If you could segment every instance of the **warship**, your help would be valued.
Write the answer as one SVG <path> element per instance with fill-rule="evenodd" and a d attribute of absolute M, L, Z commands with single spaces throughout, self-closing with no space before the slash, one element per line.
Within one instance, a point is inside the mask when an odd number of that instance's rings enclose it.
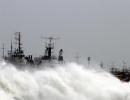
<path fill-rule="evenodd" d="M 8 51 L 6 56 L 4 55 L 4 51 L 5 49 L 3 44 L 3 58 L 5 62 L 10 63 L 17 66 L 25 66 L 30 65 L 32 66 L 37 65 L 35 66 L 42 65 L 46 65 L 50 64 L 48 65 L 52 64 L 51 65 L 57 64 L 61 63 L 60 64 L 64 62 L 63 53 L 63 49 L 60 49 L 59 52 L 58 56 L 54 55 L 54 44 L 53 40 L 55 40 L 58 38 L 50 37 L 43 38 L 49 40 L 46 44 L 44 55 L 42 55 L 38 57 L 33 57 L 33 55 L 25 55 L 24 51 L 22 47 L 23 44 L 21 42 L 21 32 L 16 32 L 15 35 L 15 39 L 17 46 L 14 50 L 13 45 L 11 41 L 11 46 L 9 51 Z"/>
<path fill-rule="evenodd" d="M 130 82 L 130 69 L 128 66 L 127 67 L 125 62 L 123 62 L 123 66 L 118 67 L 114 65 L 115 66 L 112 65 L 111 67 L 110 65 L 108 69 L 105 68 L 103 62 L 101 62 L 100 65 L 101 68 L 110 73 L 116 77 L 120 80 L 124 82 Z"/>
<path fill-rule="evenodd" d="M 111 73 L 115 76 L 122 81 L 127 82 L 129 82 L 130 80 L 130 69 L 126 68 L 121 69 L 115 68 L 114 67 L 110 69 L 110 73 Z"/>
<path fill-rule="evenodd" d="M 5 47 L 3 43 L 3 58 L 5 62 L 10 63 L 17 66 L 20 66 L 20 68 L 23 68 L 24 65 L 25 67 L 29 65 L 30 66 L 41 66 L 39 65 L 51 66 L 51 67 L 57 64 L 63 64 L 65 63 L 63 55 L 63 49 L 60 49 L 57 57 L 54 52 L 55 45 L 54 44 L 54 40 L 56 40 L 59 38 L 49 37 L 42 37 L 47 40 L 47 42 L 45 46 L 45 48 L 44 55 L 42 55 L 38 57 L 33 57 L 33 55 L 25 55 L 24 51 L 22 47 L 23 44 L 21 42 L 21 32 L 16 32 L 15 35 L 15 39 L 17 46 L 18 47 L 14 48 L 13 47 L 12 41 L 11 44 L 9 52 L 8 50 L 6 57 L 4 54 Z M 112 67 L 112 68 L 108 71 L 112 74 L 121 80 L 121 81 L 128 82 L 130 81 L 130 69 L 128 69 L 124 68 L 120 70 L 117 68 Z M 88 66 L 90 63 L 91 57 L 88 57 Z M 102 62 L 100 66 L 103 68 L 103 64 Z"/>

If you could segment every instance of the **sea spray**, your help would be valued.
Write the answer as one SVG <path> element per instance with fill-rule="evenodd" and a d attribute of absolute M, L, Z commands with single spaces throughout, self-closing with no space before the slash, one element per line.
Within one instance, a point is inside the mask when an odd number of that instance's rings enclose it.
<path fill-rule="evenodd" d="M 51 67 L 47 68 L 44 67 L 46 66 L 40 66 L 44 68 L 40 69 L 36 69 L 32 71 L 30 67 L 30 69 L 20 70 L 12 65 L 1 62 L 0 65 L 0 100 L 130 100 L 130 84 L 128 83 L 124 83 L 119 80 L 110 74 L 102 70 L 97 70 L 91 69 L 86 66 L 80 65 L 74 63 L 70 63 L 63 65 L 58 65 L 52 68 Z"/>

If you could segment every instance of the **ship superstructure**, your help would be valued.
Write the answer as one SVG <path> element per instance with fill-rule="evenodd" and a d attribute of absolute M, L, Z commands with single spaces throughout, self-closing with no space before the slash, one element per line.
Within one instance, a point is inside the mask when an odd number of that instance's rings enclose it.
<path fill-rule="evenodd" d="M 21 65 L 19 66 L 24 65 L 28 63 L 29 64 L 30 63 L 31 64 L 32 63 L 33 65 L 33 60 L 31 55 L 27 56 L 25 56 L 24 51 L 22 47 L 21 38 L 21 32 L 16 32 L 15 35 L 15 44 L 18 46 L 15 48 L 13 48 L 13 45 L 11 41 L 11 47 L 9 48 L 11 48 L 8 52 L 7 56 L 4 57 L 5 61 L 6 61 L 13 64 L 17 65 Z"/>
<path fill-rule="evenodd" d="M 42 65 L 53 66 L 56 64 L 62 64 L 64 63 L 63 50 L 64 49 L 60 49 L 58 53 L 56 55 L 54 51 L 55 47 L 54 42 L 54 40 L 56 40 L 59 38 L 49 37 L 42 37 L 47 40 L 47 42 L 45 46 L 44 54 L 38 57 L 34 57 L 31 55 L 25 55 L 24 51 L 22 47 L 23 45 L 21 41 L 21 32 L 16 32 L 15 35 L 15 40 L 16 46 L 14 49 L 13 44 L 11 40 L 10 50 L 8 51 L 6 57 L 5 54 L 5 47 L 4 43 L 2 48 L 3 52 L 3 56 L 2 56 L 4 60 L 8 63 L 15 64 L 13 65 L 20 66 L 25 66 L 29 65 L 34 66 Z M 109 71 L 111 73 L 115 76 L 121 80 L 126 82 L 130 81 L 130 69 L 126 69 L 124 66 L 123 69 L 120 70 L 117 68 L 112 67 Z M 90 65 L 91 57 L 88 57 L 88 65 Z M 103 63 L 102 63 L 100 65 L 103 69 Z M 125 67 L 125 64 L 124 65 Z"/>
<path fill-rule="evenodd" d="M 54 63 L 52 64 L 57 63 L 63 63 L 64 62 L 63 55 L 63 51 L 61 48 L 58 55 L 58 58 L 54 52 L 54 46 L 55 48 L 54 43 L 53 41 L 58 39 L 59 38 L 49 37 L 43 37 L 43 38 L 48 40 L 48 42 L 46 44 L 45 48 L 44 55 L 39 56 L 41 57 L 36 57 L 34 58 L 34 62 L 39 65 L 39 64 L 43 64 Z"/>
<path fill-rule="evenodd" d="M 7 56 L 2 55 L 5 57 L 3 57 L 5 61 L 19 66 L 20 64 L 20 66 L 33 65 L 49 64 L 52 63 L 50 64 L 58 63 L 62 63 L 64 62 L 63 55 L 63 51 L 61 48 L 58 55 L 57 57 L 54 53 L 54 42 L 52 42 L 58 38 L 50 37 L 43 38 L 49 40 L 49 41 L 50 42 L 46 43 L 44 55 L 38 57 L 34 57 L 34 59 L 32 55 L 27 55 L 27 57 L 24 53 L 24 51 L 22 47 L 21 38 L 21 32 L 16 32 L 15 35 L 15 42 L 17 46 L 16 48 L 13 48 L 13 45 L 11 41 L 11 46 L 9 52 L 8 50 Z M 3 48 L 3 53 L 4 51 L 4 46 Z"/>

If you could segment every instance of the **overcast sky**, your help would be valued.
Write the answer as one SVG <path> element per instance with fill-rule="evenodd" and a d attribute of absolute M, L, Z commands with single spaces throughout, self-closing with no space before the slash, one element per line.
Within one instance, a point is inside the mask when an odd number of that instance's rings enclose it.
<path fill-rule="evenodd" d="M 0 44 L 5 43 L 6 45 L 6 49 L 9 49 L 9 44 L 12 37 L 13 39 L 13 34 L 18 31 L 22 32 L 22 39 L 26 53 L 32 53 L 35 55 L 39 55 L 43 53 L 45 40 L 41 41 L 41 36 L 49 36 L 51 35 L 62 38 L 56 42 L 56 50 L 63 48 L 65 57 L 72 60 L 74 56 L 78 53 L 84 60 L 87 56 L 91 56 L 94 60 L 98 61 L 111 62 L 113 61 L 118 62 L 122 62 L 123 59 L 128 63 L 130 63 L 130 0 L 0 0 Z"/>

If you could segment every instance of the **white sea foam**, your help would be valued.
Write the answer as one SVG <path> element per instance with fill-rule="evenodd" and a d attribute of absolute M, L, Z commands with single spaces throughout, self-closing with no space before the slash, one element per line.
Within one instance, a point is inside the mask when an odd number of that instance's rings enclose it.
<path fill-rule="evenodd" d="M 124 83 L 114 77 L 108 73 L 100 70 L 97 71 L 93 69 L 88 69 L 84 66 L 78 65 L 74 63 L 70 63 L 65 65 L 58 65 L 54 68 L 37 69 L 33 71 L 29 70 L 30 69 L 24 70 L 20 70 L 11 65 L 1 62 L 0 65 L 0 100 L 130 100 L 130 84 L 128 83 Z"/>

